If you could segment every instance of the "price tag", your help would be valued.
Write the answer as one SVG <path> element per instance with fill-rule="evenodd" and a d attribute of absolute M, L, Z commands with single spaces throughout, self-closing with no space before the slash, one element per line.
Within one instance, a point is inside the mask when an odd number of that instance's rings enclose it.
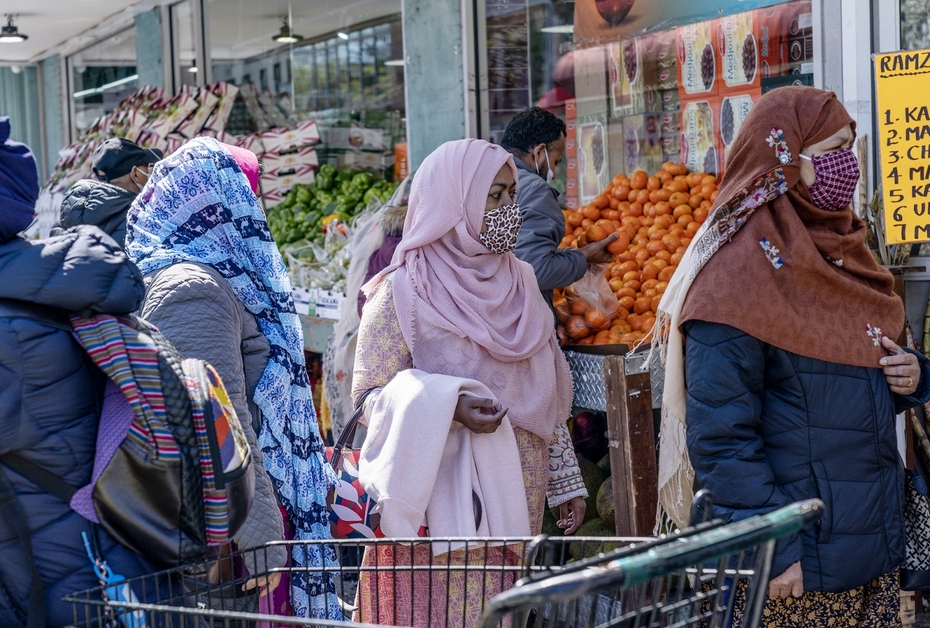
<path fill-rule="evenodd" d="M 886 234 L 888 244 L 909 243 L 930 241 L 930 106 L 925 95 L 930 92 L 930 50 L 879 53 L 874 56 L 878 118 L 878 141 Z"/>

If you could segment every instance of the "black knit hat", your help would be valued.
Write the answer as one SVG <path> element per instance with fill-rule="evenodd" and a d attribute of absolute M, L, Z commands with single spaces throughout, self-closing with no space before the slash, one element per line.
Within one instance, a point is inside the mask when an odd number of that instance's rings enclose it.
<path fill-rule="evenodd" d="M 134 166 L 145 166 L 163 159 L 163 152 L 157 149 L 144 149 L 134 142 L 121 138 L 109 138 L 94 151 L 92 166 L 95 175 L 100 181 L 108 182 L 128 174 Z"/>

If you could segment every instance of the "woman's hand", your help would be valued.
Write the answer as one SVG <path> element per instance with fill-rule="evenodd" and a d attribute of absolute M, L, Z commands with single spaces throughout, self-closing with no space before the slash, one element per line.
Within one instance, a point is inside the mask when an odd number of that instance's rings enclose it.
<path fill-rule="evenodd" d="M 917 356 L 904 350 L 891 340 L 883 335 L 882 346 L 891 354 L 879 361 L 890 389 L 893 393 L 903 396 L 912 395 L 918 388 L 920 382 L 921 370 Z"/>
<path fill-rule="evenodd" d="M 508 410 L 491 399 L 474 397 L 469 395 L 460 395 L 458 400 L 453 419 L 476 434 L 486 434 L 496 432 Z"/>
<path fill-rule="evenodd" d="M 803 594 L 803 575 L 800 562 L 796 562 L 789 567 L 784 573 L 770 581 L 769 586 L 769 597 L 778 598 L 786 598 L 790 595 L 796 598 L 800 598 Z"/>
<path fill-rule="evenodd" d="M 575 497 L 570 500 L 560 505 L 560 518 L 556 525 L 563 530 L 565 535 L 570 535 L 577 531 L 583 522 L 586 509 L 586 503 L 584 497 Z"/>
<path fill-rule="evenodd" d="M 281 572 L 274 572 L 265 576 L 249 579 L 242 587 L 243 592 L 259 586 L 259 596 L 263 597 L 274 591 L 279 586 L 282 574 Z"/>

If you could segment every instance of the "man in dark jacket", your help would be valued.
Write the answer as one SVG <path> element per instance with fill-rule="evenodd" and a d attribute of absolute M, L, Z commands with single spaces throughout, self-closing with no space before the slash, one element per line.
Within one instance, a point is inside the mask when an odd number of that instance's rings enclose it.
<path fill-rule="evenodd" d="M 554 115 L 538 107 L 533 107 L 520 113 L 509 122 L 500 145 L 513 155 L 518 171 L 517 199 L 523 219 L 515 251 L 517 257 L 533 266 L 540 290 L 552 308 L 553 289 L 567 286 L 582 278 L 586 272 L 588 264 L 609 262 L 614 258 L 605 248 L 618 237 L 615 233 L 603 240 L 575 249 L 559 249 L 559 244 L 565 233 L 565 218 L 558 202 L 559 193 L 550 185 L 556 166 L 561 162 L 565 147 L 565 123 Z"/>
<path fill-rule="evenodd" d="M 94 461 L 99 406 L 104 384 L 100 371 L 89 367 L 85 353 L 69 331 L 68 312 L 130 313 L 139 307 L 145 292 L 141 275 L 112 239 L 95 227 L 82 226 L 63 235 L 40 241 L 29 241 L 17 235 L 31 223 L 38 194 L 37 170 L 33 155 L 25 145 L 7 141 L 10 128 L 8 117 L 0 117 L 0 627 L 62 626 L 82 622 L 61 599 L 63 595 L 100 586 L 82 542 L 82 531 L 95 540 L 100 554 L 114 572 L 131 578 L 155 571 L 149 561 L 118 544 L 101 529 L 71 509 L 69 505 L 12 468 L 24 461 L 49 471 L 74 487 L 89 483 Z"/>
<path fill-rule="evenodd" d="M 63 230 L 81 224 L 95 225 L 112 237 L 120 246 L 124 245 L 126 230 L 126 216 L 133 201 L 144 186 L 154 164 L 162 158 L 162 152 L 155 149 L 144 149 L 133 142 L 120 138 L 111 138 L 98 147 L 94 154 L 92 169 L 99 180 L 83 179 L 74 184 L 65 195 L 60 212 L 60 230 L 53 231 L 54 236 Z"/>

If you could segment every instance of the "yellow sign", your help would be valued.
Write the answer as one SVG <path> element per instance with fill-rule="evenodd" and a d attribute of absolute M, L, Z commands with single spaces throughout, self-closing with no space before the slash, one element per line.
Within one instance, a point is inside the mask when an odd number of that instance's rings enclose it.
<path fill-rule="evenodd" d="M 930 241 L 930 104 L 927 96 L 930 92 L 930 50 L 875 54 L 874 58 L 876 83 L 878 136 L 886 232 L 888 244 Z"/>

